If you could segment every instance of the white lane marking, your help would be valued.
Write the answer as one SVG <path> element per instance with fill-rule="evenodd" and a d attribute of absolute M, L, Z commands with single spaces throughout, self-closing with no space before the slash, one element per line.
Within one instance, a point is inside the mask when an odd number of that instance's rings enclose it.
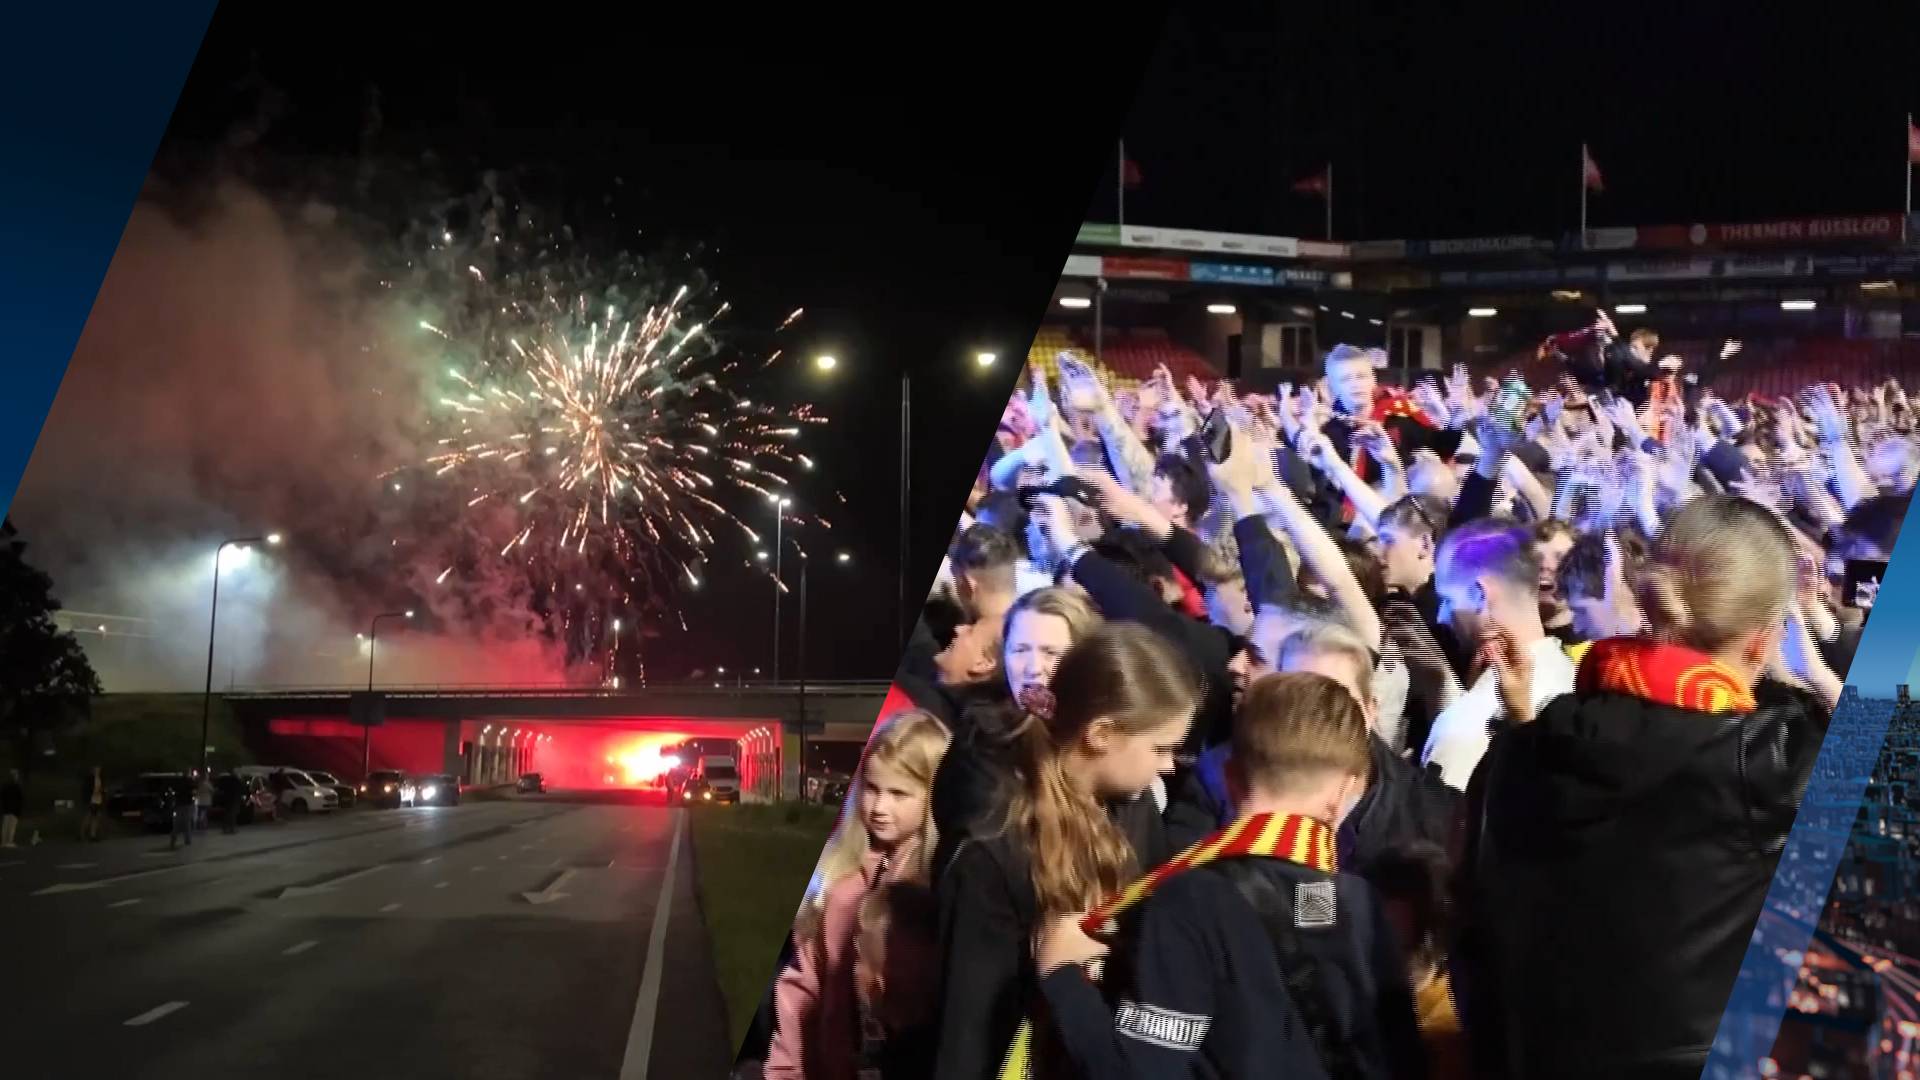
<path fill-rule="evenodd" d="M 577 872 L 570 868 L 564 870 L 541 890 L 534 892 L 524 892 L 520 895 L 530 904 L 542 905 L 566 898 L 571 894 L 560 891 L 566 882 Z"/>
<path fill-rule="evenodd" d="M 637 997 L 619 1080 L 647 1080 L 655 1018 L 664 969 L 664 952 L 678 855 L 684 830 L 685 813 L 677 808 L 673 813 L 673 834 L 666 871 L 663 877 L 655 908 L 642 979 Z"/>
<path fill-rule="evenodd" d="M 432 886 L 436 889 L 444 889 L 450 886 L 450 881 L 441 881 Z"/>
<path fill-rule="evenodd" d="M 318 941 L 309 939 L 298 943 L 282 951 L 282 956 L 296 956 L 317 946 Z"/>
<path fill-rule="evenodd" d="M 95 868 L 99 864 L 92 862 L 79 862 L 75 863 L 58 864 L 57 869 L 64 870 L 78 870 Z M 171 852 L 157 852 L 153 854 L 171 854 Z"/>
<path fill-rule="evenodd" d="M 381 913 L 388 913 L 397 910 L 402 907 L 402 903 L 398 902 L 391 902 L 379 909 Z"/>
<path fill-rule="evenodd" d="M 430 865 L 441 860 L 442 856 L 434 856 L 423 859 L 420 865 Z"/>
<path fill-rule="evenodd" d="M 119 908 L 136 905 L 142 902 L 140 898 L 132 898 L 118 901 L 106 905 L 110 908 Z"/>
<path fill-rule="evenodd" d="M 101 888 L 127 881 L 177 871 L 185 868 L 188 864 L 182 864 L 124 874 L 89 882 L 69 883 L 61 883 L 46 887 L 31 894 L 35 896 L 60 894 L 65 892 L 86 891 Z"/>
<path fill-rule="evenodd" d="M 475 873 L 483 872 L 486 868 L 484 865 L 477 865 L 470 868 L 470 872 Z"/>
<path fill-rule="evenodd" d="M 182 1009 L 186 1008 L 189 1003 L 185 1001 L 171 1001 L 125 1021 L 123 1026 L 132 1027 L 144 1026 Z"/>
<path fill-rule="evenodd" d="M 534 845 L 530 844 L 524 844 L 526 845 L 521 845 L 520 850 L 523 851 L 529 851 L 534 849 Z"/>

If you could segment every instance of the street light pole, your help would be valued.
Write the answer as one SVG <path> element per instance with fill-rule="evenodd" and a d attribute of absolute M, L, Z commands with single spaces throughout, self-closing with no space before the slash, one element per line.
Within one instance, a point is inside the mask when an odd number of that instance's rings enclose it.
<path fill-rule="evenodd" d="M 801 559 L 799 600 L 800 614 L 798 641 L 799 656 L 798 679 L 798 714 L 800 767 L 799 774 L 799 796 L 805 800 L 806 758 L 808 735 L 806 704 L 807 660 L 806 645 L 808 602 L 808 570 L 811 562 L 805 551 L 796 545 Z"/>
<path fill-rule="evenodd" d="M 371 621 L 368 636 L 368 650 L 369 654 L 367 690 L 367 713 L 363 718 L 363 766 L 361 779 L 364 784 L 370 771 L 370 740 L 372 721 L 375 658 L 377 647 L 377 628 L 380 620 L 390 618 L 413 618 L 415 612 L 408 610 L 403 612 L 389 612 L 377 614 Z"/>
<path fill-rule="evenodd" d="M 776 497 L 776 542 L 774 550 L 774 604 L 773 637 L 771 669 L 773 682 L 777 684 L 779 680 L 781 653 L 781 635 L 783 534 L 785 501 Z"/>
<path fill-rule="evenodd" d="M 199 769 L 203 776 L 206 772 L 208 763 L 208 741 L 210 734 L 210 710 L 217 628 L 217 609 L 222 557 L 225 549 L 231 546 L 238 547 L 253 543 L 279 544 L 281 537 L 279 533 L 273 533 L 263 537 L 245 537 L 225 540 L 216 548 L 209 628 L 209 643 L 205 685 L 203 696 L 203 716 L 199 755 Z"/>

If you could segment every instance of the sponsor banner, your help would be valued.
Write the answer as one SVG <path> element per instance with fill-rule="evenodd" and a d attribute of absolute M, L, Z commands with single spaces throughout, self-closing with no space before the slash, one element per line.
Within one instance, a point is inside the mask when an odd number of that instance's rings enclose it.
<path fill-rule="evenodd" d="M 1306 258 L 1342 259 L 1350 257 L 1350 244 L 1299 240 L 1297 246 L 1299 257 Z"/>
<path fill-rule="evenodd" d="M 1871 214 L 1865 215 L 1795 219 L 1759 223 L 1644 226 L 1637 229 L 1637 247 L 1643 249 L 1677 249 L 1707 247 L 1753 247 L 1829 243 L 1898 243 L 1901 237 L 1902 214 Z"/>
<path fill-rule="evenodd" d="M 1123 246 L 1132 247 L 1284 258 L 1292 258 L 1298 256 L 1298 242 L 1291 238 L 1130 225 L 1122 228 L 1119 243 Z"/>
<path fill-rule="evenodd" d="M 1793 255 L 1793 257 L 1731 257 L 1723 260 L 1720 276 L 1732 278 L 1757 277 L 1782 277 L 1799 276 L 1806 272 L 1807 259 Z"/>
<path fill-rule="evenodd" d="M 1101 256 L 1093 255 L 1073 254 L 1068 256 L 1062 273 L 1063 277 L 1087 278 L 1100 276 L 1102 268 Z"/>
<path fill-rule="evenodd" d="M 1710 226 L 1709 230 L 1710 242 L 1726 246 L 1815 242 L 1897 242 L 1901 234 L 1901 215 L 1879 214 L 1842 217 L 1814 218 L 1754 224 Z"/>
<path fill-rule="evenodd" d="M 1189 276 L 1191 281 L 1258 286 L 1271 286 L 1275 284 L 1276 276 L 1275 268 L 1269 266 L 1204 262 L 1193 262 L 1189 268 Z"/>
<path fill-rule="evenodd" d="M 1357 261 L 1404 259 L 1408 253 L 1408 243 L 1403 240 L 1379 240 L 1377 241 L 1358 241 L 1347 245 L 1350 259 Z"/>
<path fill-rule="evenodd" d="M 1714 262 L 1709 259 L 1670 259 L 1672 260 L 1640 261 L 1608 264 L 1606 274 L 1607 280 L 1616 281 L 1707 278 L 1714 276 Z"/>
<path fill-rule="evenodd" d="M 1423 250 L 1417 253 L 1413 251 L 1415 245 L 1409 244 L 1409 254 L 1428 254 L 1436 256 L 1506 253 L 1533 251 L 1552 247 L 1549 243 L 1530 236 L 1505 236 L 1499 237 L 1453 239 L 1420 242 L 1418 246 Z"/>
<path fill-rule="evenodd" d="M 1631 227 L 1618 228 L 1588 229 L 1585 236 L 1585 250 L 1604 251 L 1629 250 L 1637 246 L 1640 240 L 1639 230 Z"/>
<path fill-rule="evenodd" d="M 1096 246 L 1117 246 L 1120 242 L 1120 228 L 1117 224 L 1097 223 L 1083 223 L 1076 238 L 1077 244 Z"/>
<path fill-rule="evenodd" d="M 1920 255 L 1903 255 L 1878 256 L 1813 256 L 1808 260 L 1810 272 L 1845 277 L 1868 276 L 1910 276 L 1920 269 Z"/>
<path fill-rule="evenodd" d="M 1438 281 L 1443 285 L 1486 286 L 1505 286 L 1550 285 L 1558 283 L 1562 277 L 1561 271 L 1556 267 L 1507 270 L 1443 271 L 1438 274 Z"/>
<path fill-rule="evenodd" d="M 1102 275 L 1108 278 L 1121 279 L 1188 280 L 1188 264 L 1185 260 L 1157 258 L 1105 256 L 1102 260 Z"/>
<path fill-rule="evenodd" d="M 1328 272 L 1318 269 L 1299 267 L 1284 267 L 1275 272 L 1281 284 L 1307 284 L 1316 285 L 1327 284 L 1330 279 Z"/>

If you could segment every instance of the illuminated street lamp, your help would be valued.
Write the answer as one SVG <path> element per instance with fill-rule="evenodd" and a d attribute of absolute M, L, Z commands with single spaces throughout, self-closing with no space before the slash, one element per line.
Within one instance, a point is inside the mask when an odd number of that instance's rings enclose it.
<path fill-rule="evenodd" d="M 372 708 L 371 695 L 374 689 L 374 670 L 378 624 L 385 619 L 414 619 L 415 611 L 408 609 L 403 611 L 380 613 L 373 617 L 365 639 L 368 646 L 368 709 Z M 366 722 L 363 726 L 363 765 L 362 776 L 363 782 L 370 771 L 370 740 L 372 715 L 363 718 Z"/>
<path fill-rule="evenodd" d="M 903 370 L 900 381 L 900 415 L 898 467 L 899 495 L 898 550 L 896 568 L 896 640 L 905 640 L 907 603 L 906 572 L 909 537 L 911 434 L 911 374 Z M 979 371 L 991 370 L 998 358 L 997 353 L 983 349 L 973 353 L 974 367 Z M 818 357 L 815 365 L 822 373 L 831 373 L 838 365 L 838 360 L 831 357 Z"/>
<path fill-rule="evenodd" d="M 206 773 L 210 722 L 210 706 L 217 624 L 218 589 L 222 566 L 222 555 L 228 547 L 247 551 L 249 545 L 263 542 L 270 545 L 279 545 L 283 534 L 273 532 L 263 536 L 242 537 L 225 540 L 216 548 L 209 627 L 209 645 L 205 687 L 203 697 L 203 720 L 200 744 L 199 767 L 202 774 Z"/>

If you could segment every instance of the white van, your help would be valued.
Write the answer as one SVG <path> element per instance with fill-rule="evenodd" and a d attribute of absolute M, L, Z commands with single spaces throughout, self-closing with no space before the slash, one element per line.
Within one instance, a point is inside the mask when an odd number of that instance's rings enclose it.
<path fill-rule="evenodd" d="M 329 811 L 338 807 L 340 798 L 338 793 L 321 784 L 300 770 L 283 766 L 240 766 L 233 770 L 235 775 L 259 777 L 265 781 L 281 809 L 297 814 Z"/>
<path fill-rule="evenodd" d="M 738 803 L 740 796 L 740 784 L 737 763 L 731 755 L 704 755 L 699 760 L 686 789 L 688 793 L 697 792 L 703 801 Z"/>

